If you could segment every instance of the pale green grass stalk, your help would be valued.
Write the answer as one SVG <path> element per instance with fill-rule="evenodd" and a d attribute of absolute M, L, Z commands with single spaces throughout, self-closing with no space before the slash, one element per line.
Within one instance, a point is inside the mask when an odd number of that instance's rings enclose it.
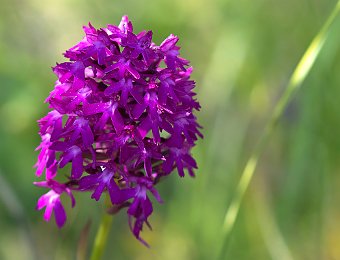
<path fill-rule="evenodd" d="M 328 36 L 331 25 L 338 14 L 340 9 L 340 1 L 339 0 L 332 12 L 319 32 L 312 41 L 296 67 L 282 96 L 275 107 L 271 117 L 265 128 L 265 129 L 246 164 L 242 172 L 240 180 L 232 197 L 231 202 L 226 212 L 223 225 L 222 246 L 219 255 L 219 259 L 224 259 L 230 240 L 233 228 L 238 215 L 242 200 L 256 169 L 258 161 L 262 153 L 267 142 L 285 109 L 294 95 L 298 90 L 309 73 L 325 42 Z"/>
<path fill-rule="evenodd" d="M 107 213 L 106 210 L 104 210 L 100 225 L 95 238 L 90 260 L 101 260 L 104 252 L 107 241 L 108 236 L 111 228 L 113 217 L 112 215 Z M 105 206 L 111 205 L 110 199 L 108 195 L 107 194 L 105 201 Z"/>

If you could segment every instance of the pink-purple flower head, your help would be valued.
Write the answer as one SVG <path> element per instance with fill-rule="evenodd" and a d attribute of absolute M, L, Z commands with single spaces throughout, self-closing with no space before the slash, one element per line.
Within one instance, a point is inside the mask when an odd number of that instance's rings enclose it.
<path fill-rule="evenodd" d="M 150 194 L 159 202 L 163 202 L 154 185 L 176 168 L 180 177 L 184 177 L 186 170 L 192 177 L 197 166 L 190 152 L 198 138 L 202 138 L 196 118 L 192 112 L 200 108 L 193 91 L 196 83 L 190 79 L 192 68 L 188 67 L 189 62 L 179 56 L 178 38 L 172 34 L 158 46 L 152 42 L 152 31 L 145 31 L 135 34 L 131 23 L 125 15 L 118 26 L 109 25 L 105 28 L 96 29 L 91 25 L 84 27 L 85 37 L 78 44 L 66 51 L 64 55 L 69 61 L 57 65 L 52 69 L 58 78 L 54 89 L 46 100 L 52 110 L 46 116 L 39 120 L 41 143 L 38 147 L 40 151 L 36 165 L 38 178 L 44 174 L 46 180 L 34 184 L 51 189 L 38 200 L 37 209 L 45 208 L 44 220 L 48 221 L 53 211 L 58 227 L 63 226 L 66 220 L 66 214 L 59 197 L 65 192 L 70 198 L 73 206 L 75 202 L 72 192 L 91 191 L 91 198 L 98 201 L 104 192 L 108 193 L 113 206 L 117 208 L 128 207 L 129 225 L 134 235 L 141 241 L 145 243 L 139 236 L 145 222 L 149 226 L 148 219 L 153 210 Z M 60 183 L 55 180 L 59 170 L 68 164 L 73 165 L 65 183 Z"/>

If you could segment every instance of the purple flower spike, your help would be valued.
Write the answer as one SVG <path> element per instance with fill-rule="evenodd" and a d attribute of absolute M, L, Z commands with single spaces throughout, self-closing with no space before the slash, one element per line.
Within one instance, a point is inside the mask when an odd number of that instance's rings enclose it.
<path fill-rule="evenodd" d="M 76 204 L 71 191 L 84 192 L 91 191 L 91 197 L 97 201 L 101 199 L 103 193 L 107 193 L 115 210 L 127 207 L 127 215 L 131 231 L 138 240 L 147 245 L 140 235 L 144 225 L 150 227 L 149 219 L 154 209 L 149 196 L 154 197 L 160 204 L 162 201 L 155 187 L 157 183 L 176 169 L 181 178 L 188 174 L 193 177 L 197 165 L 190 152 L 198 139 L 203 137 L 193 111 L 201 109 L 195 97 L 195 82 L 190 79 L 192 69 L 187 61 L 179 56 L 178 36 L 171 35 L 158 46 L 152 42 L 153 31 L 133 32 L 133 27 L 127 16 L 123 16 L 119 25 L 109 25 L 105 28 L 97 29 L 90 24 L 83 27 L 85 35 L 81 41 L 64 53 L 67 61 L 56 65 L 53 70 L 57 77 L 55 87 L 46 100 L 51 110 L 46 116 L 39 120 L 41 143 L 37 148 L 40 152 L 35 166 L 37 177 L 44 177 L 45 181 L 34 183 L 38 186 L 51 189 L 38 199 L 37 210 L 45 208 L 44 219 L 49 221 L 53 212 L 58 226 L 62 227 L 66 220 L 66 214 L 59 197 L 65 192 L 71 199 L 72 207 Z M 55 181 L 60 169 L 70 164 L 71 167 L 64 184 Z"/>

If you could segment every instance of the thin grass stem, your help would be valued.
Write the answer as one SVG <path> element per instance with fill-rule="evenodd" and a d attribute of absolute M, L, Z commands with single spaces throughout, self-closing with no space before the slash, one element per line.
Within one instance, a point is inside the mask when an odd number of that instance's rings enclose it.
<path fill-rule="evenodd" d="M 99 228 L 98 228 L 93 247 L 91 255 L 90 260 L 101 260 L 104 252 L 107 241 L 108 236 L 111 228 L 113 218 L 111 214 L 109 214 L 105 211 L 104 211 Z M 109 204 L 110 202 L 109 196 L 106 196 L 105 205 Z"/>
<path fill-rule="evenodd" d="M 245 166 L 241 174 L 241 177 L 237 186 L 225 215 L 222 232 L 222 246 L 217 259 L 225 259 L 226 252 L 229 246 L 232 233 L 240 208 L 244 196 L 252 179 L 258 163 L 258 161 L 263 152 L 265 146 L 280 118 L 292 98 L 308 75 L 328 36 L 331 25 L 338 14 L 340 9 L 340 0 L 339 0 L 337 4 L 317 35 L 313 39 L 295 69 L 282 96 L 281 97 L 275 107 L 273 113 L 257 143 L 245 165 Z"/>

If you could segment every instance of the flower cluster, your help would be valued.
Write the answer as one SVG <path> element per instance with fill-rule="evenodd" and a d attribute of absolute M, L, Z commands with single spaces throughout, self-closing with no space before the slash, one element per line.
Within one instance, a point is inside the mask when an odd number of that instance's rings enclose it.
<path fill-rule="evenodd" d="M 145 243 L 139 236 L 144 223 L 148 224 L 148 218 L 153 211 L 150 194 L 158 201 L 163 202 L 154 186 L 162 178 L 177 168 L 179 176 L 183 177 L 185 169 L 192 177 L 197 166 L 189 152 L 198 138 L 202 136 L 192 110 L 199 110 L 200 106 L 194 97 L 195 82 L 189 79 L 193 68 L 188 66 L 189 62 L 179 56 L 178 38 L 172 34 L 158 46 L 152 42 L 152 32 L 146 30 L 134 35 L 131 23 L 125 15 L 118 26 L 109 25 L 105 28 L 95 29 L 91 24 L 84 28 L 85 38 L 63 54 L 69 61 L 57 65 L 52 69 L 58 78 L 54 89 L 46 100 L 52 110 L 46 116 L 39 120 L 41 143 L 38 148 L 40 152 L 36 166 L 36 174 L 39 178 L 43 173 L 46 180 L 35 184 L 51 190 L 40 198 L 37 205 L 38 211 L 46 206 L 44 218 L 48 222 L 53 211 L 58 226 L 62 227 L 66 220 L 66 215 L 60 199 L 61 194 L 65 193 L 71 198 L 73 207 L 75 203 L 72 192 L 91 191 L 93 199 L 98 201 L 104 192 L 107 192 L 113 205 L 118 208 L 127 207 L 130 227 L 136 238 Z M 70 174 L 64 184 L 56 180 L 58 170 L 69 163 L 72 165 Z"/>

